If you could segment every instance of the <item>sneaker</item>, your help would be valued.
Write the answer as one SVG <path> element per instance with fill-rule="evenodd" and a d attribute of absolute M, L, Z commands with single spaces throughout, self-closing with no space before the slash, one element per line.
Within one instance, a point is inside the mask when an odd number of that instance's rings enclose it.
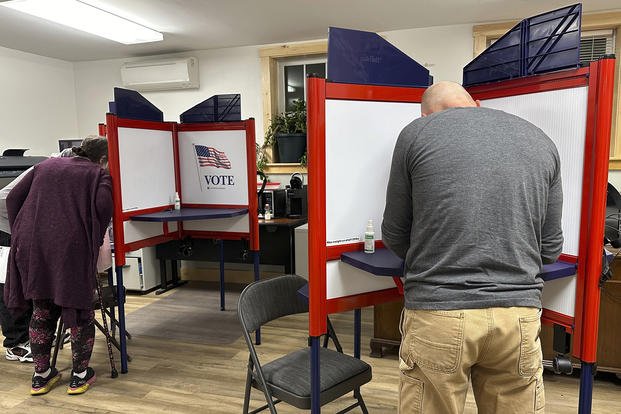
<path fill-rule="evenodd" d="M 31 395 L 42 395 L 48 393 L 61 378 L 61 375 L 56 368 L 51 368 L 51 372 L 46 378 L 33 374 L 32 380 Z"/>
<path fill-rule="evenodd" d="M 95 372 L 91 367 L 87 367 L 87 372 L 85 377 L 81 378 L 77 376 L 72 373 L 71 381 L 67 390 L 67 394 L 72 395 L 81 394 L 87 391 L 91 385 L 95 382 L 96 378 Z"/>
<path fill-rule="evenodd" d="M 26 342 L 11 348 L 6 348 L 6 354 L 5 356 L 7 360 L 25 362 L 33 363 L 33 359 L 29 342 Z"/>

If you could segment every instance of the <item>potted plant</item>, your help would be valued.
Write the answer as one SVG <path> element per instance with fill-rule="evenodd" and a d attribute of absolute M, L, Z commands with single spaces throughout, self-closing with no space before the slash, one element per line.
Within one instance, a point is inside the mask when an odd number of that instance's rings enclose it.
<path fill-rule="evenodd" d="M 293 109 L 277 115 L 273 117 L 269 126 L 266 132 L 263 148 L 274 147 L 278 149 L 279 163 L 299 163 L 306 151 L 306 103 L 302 100 L 295 100 Z"/>

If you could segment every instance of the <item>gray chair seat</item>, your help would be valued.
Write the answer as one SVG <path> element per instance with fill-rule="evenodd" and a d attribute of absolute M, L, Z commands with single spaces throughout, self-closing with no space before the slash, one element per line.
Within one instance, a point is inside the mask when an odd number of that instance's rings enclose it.
<path fill-rule="evenodd" d="M 305 348 L 291 353 L 268 363 L 262 367 L 262 371 L 276 398 L 283 399 L 282 392 L 290 395 L 285 399 L 297 407 L 304 409 L 310 408 L 311 385 L 310 378 L 310 348 Z M 348 355 L 325 348 L 320 348 L 320 387 L 322 395 L 321 402 L 323 404 L 348 393 L 353 389 L 361 386 L 372 379 L 372 371 L 370 365 L 363 361 Z M 292 397 L 297 397 L 295 402 L 291 401 Z"/>

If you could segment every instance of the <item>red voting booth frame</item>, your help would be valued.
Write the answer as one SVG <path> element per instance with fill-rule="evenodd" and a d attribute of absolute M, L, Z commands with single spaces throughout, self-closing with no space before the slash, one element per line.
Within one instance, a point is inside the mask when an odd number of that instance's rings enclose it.
<path fill-rule="evenodd" d="M 564 326 L 568 332 L 572 332 L 573 355 L 584 362 L 594 363 L 596 358 L 600 296 L 600 280 L 602 269 L 604 226 L 612 109 L 614 70 L 614 59 L 603 59 L 592 63 L 589 67 L 472 87 L 468 89 L 474 99 L 489 99 L 586 86 L 588 87 L 585 143 L 578 257 L 564 256 L 564 260 L 577 262 L 575 312 L 574 317 L 543 309 L 542 323 L 556 324 Z"/>
<path fill-rule="evenodd" d="M 121 373 L 128 373 L 124 312 L 125 292 L 123 286 L 122 268 L 125 264 L 125 253 L 145 247 L 152 246 L 169 241 L 182 239 L 187 236 L 225 240 L 247 239 L 254 258 L 254 271 L 256 280 L 259 274 L 259 234 L 257 210 L 258 202 L 256 195 L 256 172 L 255 127 L 254 118 L 238 122 L 225 122 L 186 124 L 179 124 L 172 122 L 160 122 L 124 119 L 107 113 L 106 124 L 99 124 L 99 133 L 108 137 L 108 150 L 109 168 L 112 179 L 114 245 L 115 255 L 115 269 L 117 276 L 117 286 L 119 321 L 119 336 L 121 359 Z M 248 208 L 249 232 L 206 231 L 184 231 L 182 222 L 177 222 L 177 230 L 169 231 L 168 222 L 162 222 L 162 234 L 157 236 L 125 243 L 124 223 L 136 216 L 170 210 L 174 207 L 173 203 L 124 212 L 122 208 L 122 186 L 120 162 L 118 128 L 128 128 L 148 130 L 170 131 L 172 140 L 175 181 L 175 190 L 182 197 L 179 157 L 179 131 L 218 131 L 235 130 L 246 131 L 246 155 L 248 183 L 248 205 L 198 204 L 181 204 L 181 209 L 204 208 Z M 223 280 L 223 263 L 221 263 L 221 285 Z M 257 343 L 260 343 L 260 335 L 257 331 Z M 223 302 L 223 292 L 221 287 L 221 305 Z"/>
<path fill-rule="evenodd" d="M 328 314 L 399 300 L 401 296 L 397 287 L 389 289 L 330 299 L 326 299 L 326 265 L 329 260 L 340 260 L 341 253 L 363 250 L 363 243 L 352 243 L 335 246 L 327 246 L 326 237 L 326 163 L 325 104 L 328 99 L 420 103 L 425 88 L 389 87 L 332 83 L 320 78 L 309 78 L 307 91 L 308 127 L 308 257 L 313 259 L 309 261 L 309 336 L 319 336 L 325 333 L 327 329 L 326 318 Z M 381 248 L 381 240 L 375 243 Z"/>
<path fill-rule="evenodd" d="M 575 317 L 543 310 L 542 322 L 562 325 L 573 334 L 573 354 L 583 362 L 580 392 L 580 412 L 590 412 L 593 367 L 596 360 L 603 240 L 611 124 L 614 65 L 614 59 L 603 59 L 593 63 L 588 67 L 471 87 L 469 91 L 475 99 L 489 99 L 584 86 L 588 86 L 587 113 L 578 257 L 562 256 L 563 260 L 577 262 Z M 363 250 L 363 243 L 327 246 L 326 233 L 326 99 L 420 103 L 425 88 L 409 88 L 331 83 L 321 78 L 309 78 L 307 85 L 308 131 L 308 220 L 309 226 L 308 243 L 309 271 L 309 333 L 313 349 L 311 369 L 313 412 L 320 413 L 318 392 L 319 386 L 318 337 L 327 331 L 326 317 L 330 314 L 400 299 L 398 287 L 343 297 L 326 299 L 326 266 L 329 261 L 339 259 L 343 252 Z"/>
<path fill-rule="evenodd" d="M 545 310 L 542 319 L 544 323 L 553 323 L 561 325 L 574 334 L 574 355 L 584 361 L 595 362 L 599 303 L 599 281 L 601 273 L 602 248 L 606 193 L 614 68 L 614 59 L 604 59 L 593 63 L 589 67 L 472 87 L 468 89 L 475 99 L 489 99 L 584 86 L 588 86 L 588 100 L 579 251 L 579 257 L 564 255 L 560 259 L 577 263 L 576 317 Z M 319 78 L 309 78 L 308 83 L 308 104 L 309 226 L 309 257 L 315 258 L 309 264 L 309 289 L 310 311 L 309 332 L 312 337 L 326 333 L 326 316 L 329 314 L 399 299 L 397 288 L 338 298 L 326 299 L 326 263 L 331 260 L 338 260 L 343 252 L 363 250 L 363 243 L 357 243 L 326 247 L 325 140 L 325 100 L 333 99 L 397 102 L 420 102 L 424 89 L 342 84 L 331 83 Z M 383 246 L 379 240 L 376 247 Z"/>
<path fill-rule="evenodd" d="M 256 196 L 255 180 L 256 170 L 255 131 L 254 119 L 237 122 L 219 122 L 213 123 L 179 124 L 172 122 L 160 122 L 133 120 L 119 118 L 112 114 L 108 114 L 106 118 L 106 126 L 100 125 L 100 133 L 105 130 L 108 139 L 109 153 L 109 167 L 112 178 L 114 208 L 113 221 L 116 266 L 121 266 L 125 264 L 125 253 L 145 247 L 152 246 L 169 241 L 182 239 L 187 236 L 227 240 L 248 239 L 250 244 L 250 250 L 259 251 L 259 237 L 258 218 L 252 212 L 257 211 L 258 203 Z M 179 159 L 179 140 L 178 133 L 185 131 L 211 131 L 242 130 L 246 131 L 246 149 L 247 171 L 248 177 L 254 177 L 248 180 L 248 205 L 200 204 L 188 204 L 182 203 L 181 208 L 249 208 L 249 232 L 203 231 L 188 231 L 183 229 L 183 224 L 179 223 L 177 231 L 169 231 L 167 222 L 162 223 L 163 228 L 162 235 L 141 240 L 125 243 L 123 231 L 123 223 L 136 216 L 173 209 L 174 205 L 168 204 L 126 212 L 122 212 L 122 200 L 121 191 L 122 187 L 119 154 L 118 128 L 127 128 L 170 131 L 172 135 L 174 158 L 175 190 L 183 200 L 183 190 L 181 186 Z"/>

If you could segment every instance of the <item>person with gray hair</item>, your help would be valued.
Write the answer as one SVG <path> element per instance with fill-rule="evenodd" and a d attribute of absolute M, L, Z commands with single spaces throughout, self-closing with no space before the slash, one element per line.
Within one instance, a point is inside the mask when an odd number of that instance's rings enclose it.
<path fill-rule="evenodd" d="M 542 371 L 542 355 L 539 337 L 543 280 L 538 275 L 543 264 L 555 262 L 564 242 L 561 228 L 562 190 L 559 155 L 553 142 L 543 131 L 523 119 L 498 110 L 483 108 L 458 83 L 440 82 L 427 89 L 422 98 L 421 116 L 403 129 L 395 145 L 388 185 L 382 228 L 383 243 L 405 261 L 404 304 L 401 325 L 399 413 L 451 414 L 462 413 L 470 379 L 479 413 L 529 412 L 543 414 L 545 405 Z"/>
<path fill-rule="evenodd" d="M 50 354 L 55 328 L 61 314 L 64 325 L 71 328 L 72 372 L 67 394 L 80 394 L 88 390 L 95 380 L 95 372 L 89 365 L 95 336 L 93 301 L 97 259 L 112 212 L 111 180 L 107 170 L 107 139 L 100 137 L 88 137 L 74 152 L 76 156 L 68 158 L 51 158 L 35 165 L 8 194 L 6 201 L 9 222 L 12 233 L 12 246 L 9 257 L 4 300 L 7 308 L 17 314 L 27 309 L 28 302 L 32 300 L 33 310 L 29 328 L 29 336 L 34 365 L 31 394 L 40 395 L 49 392 L 61 377 L 57 369 L 50 366 Z"/>

